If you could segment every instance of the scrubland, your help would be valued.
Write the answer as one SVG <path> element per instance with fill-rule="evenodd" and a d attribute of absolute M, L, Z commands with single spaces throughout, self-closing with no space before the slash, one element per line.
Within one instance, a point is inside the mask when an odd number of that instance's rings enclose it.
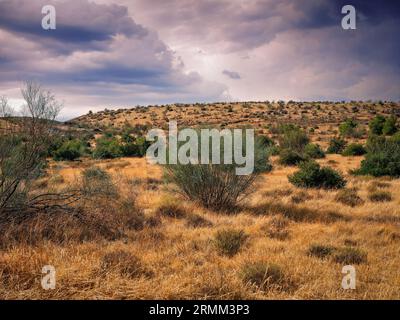
<path fill-rule="evenodd" d="M 400 180 L 389 176 L 354 175 L 351 170 L 359 168 L 364 156 L 329 154 L 314 161 L 338 171 L 346 181 L 345 188 L 300 188 L 289 182 L 288 177 L 300 169 L 295 165 L 284 165 L 276 153 L 269 158 L 273 169 L 258 176 L 248 195 L 238 203 L 235 210 L 221 211 L 208 209 L 195 201 L 190 201 L 181 194 L 175 185 L 165 180 L 162 167 L 148 164 L 145 158 L 123 157 L 112 159 L 95 159 L 86 156 L 74 161 L 56 161 L 50 158 L 44 174 L 34 182 L 41 190 L 82 190 L 79 201 L 72 203 L 73 213 L 35 215 L 23 223 L 9 223 L 0 227 L 0 298 L 5 299 L 400 299 Z M 277 104 L 268 106 L 272 116 L 282 123 L 294 123 L 303 127 L 313 142 L 326 149 L 331 138 L 339 134 L 338 125 L 349 116 L 339 108 L 344 108 L 365 126 L 377 112 L 390 110 L 387 104 L 328 105 L 323 103 L 311 105 L 304 103 L 301 108 L 288 110 Z M 230 127 L 239 119 L 243 125 L 253 124 L 261 134 L 267 134 L 273 139 L 280 140 L 272 124 L 265 125 L 263 104 L 233 104 Z M 120 111 L 111 120 L 110 113 L 89 115 L 68 124 L 92 129 L 96 126 L 109 121 L 117 126 L 139 118 L 139 114 L 153 112 L 152 110 Z M 208 121 L 213 115 L 204 110 L 214 109 L 218 112 L 216 105 L 200 105 L 181 111 L 176 107 L 164 107 L 169 118 L 195 125 L 198 114 Z M 54 291 L 41 288 L 42 268 L 45 264 L 55 266 L 57 283 Z M 343 265 L 354 265 L 356 272 L 356 290 L 342 289 Z M 353 134 L 348 141 L 366 144 L 367 133 Z M 149 115 L 148 124 L 164 126 L 166 122 L 152 123 Z M 162 120 L 163 109 L 154 109 Z M 186 111 L 186 116 L 180 119 L 177 115 Z"/>

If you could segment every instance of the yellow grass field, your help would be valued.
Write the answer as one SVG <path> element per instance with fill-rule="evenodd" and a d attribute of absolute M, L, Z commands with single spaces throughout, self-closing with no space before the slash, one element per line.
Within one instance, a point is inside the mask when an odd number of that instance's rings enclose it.
<path fill-rule="evenodd" d="M 122 195 L 128 188 L 127 184 L 134 179 L 135 204 L 143 211 L 148 223 L 140 230 L 131 230 L 123 237 L 113 241 L 98 239 L 77 242 L 71 240 L 61 244 L 43 240 L 34 245 L 17 244 L 1 251 L 0 272 L 2 283 L 0 294 L 1 299 L 400 299 L 400 228 L 400 181 L 349 176 L 348 170 L 359 166 L 361 157 L 345 157 L 338 155 L 329 155 L 320 163 L 328 163 L 343 173 L 348 181 L 348 187 L 355 187 L 364 202 L 353 208 L 334 200 L 338 191 L 300 190 L 288 183 L 287 175 L 297 169 L 280 166 L 273 158 L 274 171 L 260 176 L 252 193 L 244 201 L 239 212 L 228 214 L 211 212 L 181 198 L 170 185 L 162 183 L 162 168 L 147 164 L 145 159 L 125 158 L 101 161 L 88 159 L 78 162 L 51 163 L 48 176 L 40 183 L 56 187 L 76 181 L 82 169 L 95 165 L 108 170 Z M 356 290 L 344 290 L 341 286 L 343 265 L 330 257 L 321 258 L 308 255 L 308 249 L 314 244 L 336 247 L 355 247 L 366 253 L 366 261 L 356 265 Z M 278 265 L 284 274 L 284 283 L 263 290 L 242 280 L 243 266 L 257 261 Z M 248 236 L 237 254 L 231 257 L 219 254 L 214 241 L 216 231 L 227 228 L 242 230 Z M 53 265 L 56 269 L 57 281 L 56 290 L 43 290 L 40 284 L 42 265 Z M 382 188 L 391 193 L 393 198 L 390 202 L 372 202 L 367 198 L 370 191 Z M 177 217 L 160 216 L 156 209 L 166 203 L 174 203 L 184 215 Z M 128 273 L 121 272 L 121 265 L 140 264 L 140 272 Z M 197 223 L 193 216 L 204 218 L 207 224 Z M 103 210 L 108 211 L 108 204 L 103 204 Z M 277 237 L 270 231 L 278 230 Z M 137 257 L 138 261 L 132 260 L 131 256 Z M 299 212 L 303 207 L 309 210 Z M 57 225 L 62 229 L 67 226 Z M 118 215 L 112 218 L 118 220 Z"/>

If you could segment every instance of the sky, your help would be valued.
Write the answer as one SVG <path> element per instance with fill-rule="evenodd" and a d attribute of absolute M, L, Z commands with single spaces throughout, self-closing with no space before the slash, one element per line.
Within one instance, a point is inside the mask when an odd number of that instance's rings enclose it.
<path fill-rule="evenodd" d="M 0 0 L 0 94 L 8 97 L 11 104 L 16 107 L 22 104 L 20 88 L 25 80 L 35 80 L 54 93 L 64 105 L 60 118 L 66 120 L 93 111 L 157 104 L 228 101 L 300 100 L 400 100 L 400 2 L 388 0 L 160 0 Z M 356 30 L 343 30 L 341 8 L 347 4 L 355 6 L 357 17 Z M 53 5 L 56 10 L 56 30 L 42 29 L 42 8 L 46 5 Z"/>

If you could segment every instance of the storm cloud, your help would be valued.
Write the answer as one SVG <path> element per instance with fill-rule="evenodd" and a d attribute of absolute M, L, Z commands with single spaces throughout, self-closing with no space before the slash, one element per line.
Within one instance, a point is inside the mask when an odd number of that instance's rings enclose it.
<path fill-rule="evenodd" d="M 23 80 L 36 79 L 55 92 L 65 103 L 64 118 L 71 117 L 92 110 L 133 106 L 137 104 L 159 104 L 163 103 L 228 100 L 296 99 L 301 100 L 400 99 L 400 44 L 397 37 L 400 24 L 400 5 L 393 1 L 369 1 L 355 0 L 350 3 L 357 9 L 357 30 L 345 30 L 341 29 L 341 9 L 348 1 L 312 0 L 251 0 L 247 1 L 231 0 L 73 0 L 0 0 L 0 93 L 15 99 L 19 99 L 18 88 Z M 50 4 L 54 5 L 57 12 L 57 30 L 43 30 L 41 26 L 41 7 Z"/>

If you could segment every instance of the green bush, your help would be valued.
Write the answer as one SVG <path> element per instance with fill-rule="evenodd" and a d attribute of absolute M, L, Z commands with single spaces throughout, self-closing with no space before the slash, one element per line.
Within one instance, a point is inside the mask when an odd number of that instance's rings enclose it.
<path fill-rule="evenodd" d="M 64 142 L 58 149 L 53 152 L 53 156 L 54 160 L 58 161 L 69 160 L 71 161 L 76 159 L 80 157 L 85 153 L 85 149 L 86 149 L 82 142 L 79 140 L 71 140 Z"/>
<path fill-rule="evenodd" d="M 338 154 L 342 153 L 346 146 L 346 142 L 345 140 L 338 137 L 335 137 L 330 140 L 329 145 L 327 151 L 327 153 L 334 154 Z"/>
<path fill-rule="evenodd" d="M 279 142 L 281 149 L 287 149 L 295 151 L 299 153 L 303 153 L 305 146 L 309 143 L 309 139 L 306 133 L 300 129 L 295 127 L 296 128 L 285 129 L 285 130 Z"/>
<path fill-rule="evenodd" d="M 305 146 L 304 151 L 305 156 L 309 158 L 316 159 L 324 158 L 325 157 L 325 153 L 324 152 L 318 144 L 314 144 L 310 143 Z"/>
<path fill-rule="evenodd" d="M 298 165 L 301 162 L 305 160 L 305 157 L 304 157 L 299 153 L 295 151 L 288 149 L 282 149 L 279 153 L 280 158 L 279 159 L 279 163 L 283 165 L 292 166 Z"/>
<path fill-rule="evenodd" d="M 352 143 L 347 146 L 342 153 L 342 155 L 347 156 L 357 156 L 364 155 L 366 152 L 365 147 L 364 149 L 363 145 L 356 143 Z"/>
<path fill-rule="evenodd" d="M 341 136 L 344 137 L 350 137 L 359 138 L 364 134 L 363 130 L 359 128 L 359 124 L 353 119 L 347 119 L 345 122 L 339 125 L 339 131 Z"/>
<path fill-rule="evenodd" d="M 199 203 L 205 207 L 219 211 L 225 211 L 234 210 L 238 202 L 244 198 L 249 193 L 250 189 L 259 173 L 271 170 L 271 166 L 268 161 L 268 150 L 256 137 L 254 147 L 254 173 L 247 175 L 236 175 L 237 164 L 227 164 L 223 163 L 219 164 L 182 164 L 178 162 L 178 164 L 167 164 L 164 166 L 165 170 L 165 177 L 167 181 L 173 183 L 177 186 L 180 193 L 188 199 Z M 223 159 L 223 142 L 221 138 L 221 159 Z"/>
<path fill-rule="evenodd" d="M 385 135 L 391 135 L 395 134 L 398 130 L 397 125 L 396 127 L 397 118 L 393 116 L 391 116 L 387 118 L 386 119 L 382 129 L 382 133 Z"/>
<path fill-rule="evenodd" d="M 121 144 L 119 142 L 116 138 L 104 136 L 96 140 L 96 146 L 93 152 L 93 157 L 99 159 L 109 159 L 116 158 L 122 156 Z"/>
<path fill-rule="evenodd" d="M 148 146 L 149 148 L 150 142 L 145 140 L 145 138 L 141 137 L 137 138 L 134 142 L 133 140 L 122 145 L 121 148 L 121 152 L 123 156 L 128 157 L 141 157 L 145 156 Z"/>
<path fill-rule="evenodd" d="M 385 176 L 400 177 L 400 143 L 397 142 L 391 139 L 388 139 L 384 137 L 378 137 L 372 136 L 367 143 L 367 153 L 364 160 L 362 161 L 359 169 L 353 171 L 353 173 L 361 175 L 371 175 L 376 177 L 381 176 Z"/>
<path fill-rule="evenodd" d="M 372 119 L 369 123 L 369 127 L 370 131 L 371 134 L 380 135 L 383 133 L 383 128 L 386 121 L 385 117 L 381 115 L 378 115 Z"/>
<path fill-rule="evenodd" d="M 331 168 L 327 167 L 321 167 L 317 162 L 313 161 L 308 161 L 300 164 L 300 170 L 296 172 L 288 177 L 289 181 L 294 185 L 298 187 L 307 188 L 313 188 L 336 189 L 345 187 L 346 182 L 342 176 L 336 171 Z"/>

